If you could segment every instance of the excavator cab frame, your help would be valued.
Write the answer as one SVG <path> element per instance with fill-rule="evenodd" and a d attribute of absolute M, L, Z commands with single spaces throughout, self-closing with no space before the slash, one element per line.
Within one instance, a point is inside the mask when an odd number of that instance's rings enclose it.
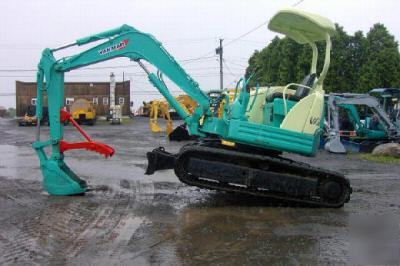
<path fill-rule="evenodd" d="M 370 91 L 369 94 L 377 98 L 379 102 L 383 109 L 387 112 L 390 117 L 391 120 L 399 127 L 400 127 L 400 88 L 375 88 Z"/>

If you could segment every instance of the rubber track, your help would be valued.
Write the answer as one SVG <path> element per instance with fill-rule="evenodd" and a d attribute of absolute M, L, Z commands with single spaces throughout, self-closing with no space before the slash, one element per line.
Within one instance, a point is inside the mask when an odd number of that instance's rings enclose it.
<path fill-rule="evenodd" d="M 276 199 L 283 201 L 305 204 L 318 207 L 340 208 L 345 203 L 349 201 L 352 190 L 348 180 L 342 174 L 335 172 L 312 166 L 306 163 L 298 162 L 278 156 L 273 157 L 259 154 L 251 154 L 219 147 L 209 146 L 205 144 L 196 143 L 185 146 L 181 150 L 175 166 L 175 172 L 181 182 L 202 188 L 220 191 L 233 192 Z M 244 187 L 204 180 L 190 174 L 185 169 L 185 165 L 191 157 L 201 158 L 205 160 L 219 158 L 239 158 L 243 161 L 253 162 L 257 160 L 278 166 L 290 169 L 295 169 L 307 172 L 307 178 L 318 178 L 318 184 L 327 180 L 332 180 L 341 184 L 343 192 L 338 201 L 334 202 L 323 201 L 322 197 L 317 196 L 306 198 L 297 198 L 281 192 L 275 192 L 253 188 Z M 202 178 L 213 179 L 213 177 L 204 177 Z M 318 196 L 318 191 L 315 192 Z M 297 175 L 301 178 L 302 176 Z"/>

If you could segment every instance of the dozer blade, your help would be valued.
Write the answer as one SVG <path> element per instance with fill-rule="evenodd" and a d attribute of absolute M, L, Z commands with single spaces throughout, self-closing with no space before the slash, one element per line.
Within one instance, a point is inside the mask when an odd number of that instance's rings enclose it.
<path fill-rule="evenodd" d="M 148 165 L 147 169 L 145 173 L 147 175 L 151 175 L 156 171 L 158 170 L 173 169 L 175 164 L 176 155 L 165 151 L 164 147 L 159 147 L 150 152 L 147 152 Z"/>

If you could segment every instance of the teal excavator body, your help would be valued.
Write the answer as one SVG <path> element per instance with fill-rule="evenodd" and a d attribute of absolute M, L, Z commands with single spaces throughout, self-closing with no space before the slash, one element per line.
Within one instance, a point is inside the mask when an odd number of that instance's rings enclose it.
<path fill-rule="evenodd" d="M 189 133 L 203 139 L 210 139 L 229 142 L 252 149 L 279 152 L 285 151 L 308 156 L 315 155 L 319 141 L 321 119 L 323 111 L 324 93 L 322 85 L 329 66 L 329 57 L 331 45 L 330 37 L 334 32 L 334 25 L 325 18 L 294 9 L 286 9 L 277 13 L 270 21 L 269 28 L 284 34 L 300 43 L 309 44 L 313 51 L 311 70 L 306 83 L 299 84 L 295 83 L 265 91 L 253 92 L 248 87 L 248 79 L 243 80 L 241 91 L 232 103 L 226 100 L 222 117 L 218 117 L 212 110 L 209 97 L 154 37 L 127 25 L 80 39 L 69 45 L 54 49 L 44 49 L 37 71 L 37 118 L 41 119 L 43 93 L 47 93 L 50 125 L 50 139 L 45 141 L 40 140 L 40 121 L 38 125 L 36 140 L 33 145 L 39 157 L 41 169 L 44 177 L 44 186 L 47 192 L 54 195 L 69 195 L 85 193 L 87 186 L 64 162 L 64 152 L 71 149 L 84 149 L 94 151 L 108 157 L 114 155 L 114 149 L 105 144 L 93 141 L 79 126 L 64 109 L 64 73 L 82 67 L 119 57 L 125 57 L 138 64 L 145 71 L 150 82 L 164 97 L 186 123 Z M 253 119 L 257 108 L 251 108 L 260 96 L 264 102 L 272 93 L 281 92 L 280 99 L 271 98 L 275 105 L 271 107 L 282 112 L 279 123 L 267 123 L 265 118 L 260 122 Z M 199 104 L 190 116 L 171 94 L 163 80 L 164 76 L 174 83 Z M 56 60 L 54 55 L 56 51 L 76 45 L 80 46 L 101 40 L 105 41 L 78 54 Z M 64 140 L 63 125 L 68 119 L 87 141 L 71 143 Z M 323 69 L 318 78 L 316 73 L 317 55 L 316 41 L 326 41 L 326 51 Z M 142 62 L 145 61 L 157 69 L 155 74 Z M 45 152 L 45 147 L 50 147 L 50 153 Z"/>

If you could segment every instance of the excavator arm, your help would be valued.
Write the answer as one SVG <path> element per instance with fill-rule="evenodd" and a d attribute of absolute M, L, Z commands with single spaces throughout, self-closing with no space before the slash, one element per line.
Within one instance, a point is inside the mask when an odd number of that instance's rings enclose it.
<path fill-rule="evenodd" d="M 189 130 L 191 134 L 202 135 L 198 130 L 198 122 L 204 114 L 210 115 L 208 96 L 200 89 L 198 83 L 191 78 L 180 66 L 170 54 L 165 50 L 160 42 L 150 35 L 139 31 L 127 25 L 108 31 L 83 38 L 77 40 L 75 44 L 65 46 L 82 45 L 107 38 L 111 38 L 107 41 L 76 55 L 56 60 L 53 54 L 53 52 L 65 47 L 54 49 L 46 49 L 43 51 L 42 58 L 39 64 L 39 73 L 44 73 L 44 77 L 47 82 L 47 91 L 52 87 L 56 86 L 61 87 L 63 82 L 63 74 L 68 71 L 119 57 L 126 57 L 137 62 L 146 71 L 149 80 L 160 92 L 167 100 L 185 122 L 190 125 Z M 198 106 L 192 116 L 191 116 L 184 110 L 176 99 L 171 95 L 162 79 L 162 75 L 157 75 L 149 71 L 140 60 L 145 60 L 157 68 L 159 72 L 166 76 L 193 99 L 197 102 Z"/>
<path fill-rule="evenodd" d="M 180 117 L 187 123 L 189 132 L 193 135 L 206 136 L 200 130 L 200 118 L 211 114 L 208 97 L 199 87 L 198 83 L 191 78 L 180 66 L 172 56 L 163 48 L 162 44 L 149 34 L 141 32 L 127 25 L 121 27 L 79 39 L 74 43 L 54 49 L 47 48 L 42 52 L 42 56 L 38 66 L 37 79 L 37 116 L 39 120 L 37 129 L 36 140 L 33 145 L 39 157 L 44 178 L 45 189 L 51 194 L 60 195 L 80 194 L 86 191 L 86 185 L 84 181 L 79 179 L 77 175 L 68 168 L 64 161 L 64 152 L 70 149 L 85 149 L 97 152 L 107 157 L 112 156 L 115 150 L 104 144 L 94 142 L 76 123 L 72 123 L 88 142 L 68 143 L 63 139 L 63 123 L 72 119 L 63 109 L 64 105 L 64 73 L 75 69 L 120 57 L 125 57 L 138 63 L 146 73 L 151 84 L 155 86 L 177 112 Z M 197 107 L 193 113 L 189 114 L 170 93 L 162 78 L 163 74 L 196 101 Z M 43 92 L 47 93 L 48 100 L 50 127 L 50 139 L 46 141 L 40 141 L 40 120 L 42 116 Z M 101 40 L 105 41 L 73 56 L 56 59 L 53 52 L 73 46 L 80 46 Z M 151 63 L 158 71 L 157 75 L 148 70 L 141 60 Z M 51 146 L 51 154 L 49 159 L 43 148 Z"/>

